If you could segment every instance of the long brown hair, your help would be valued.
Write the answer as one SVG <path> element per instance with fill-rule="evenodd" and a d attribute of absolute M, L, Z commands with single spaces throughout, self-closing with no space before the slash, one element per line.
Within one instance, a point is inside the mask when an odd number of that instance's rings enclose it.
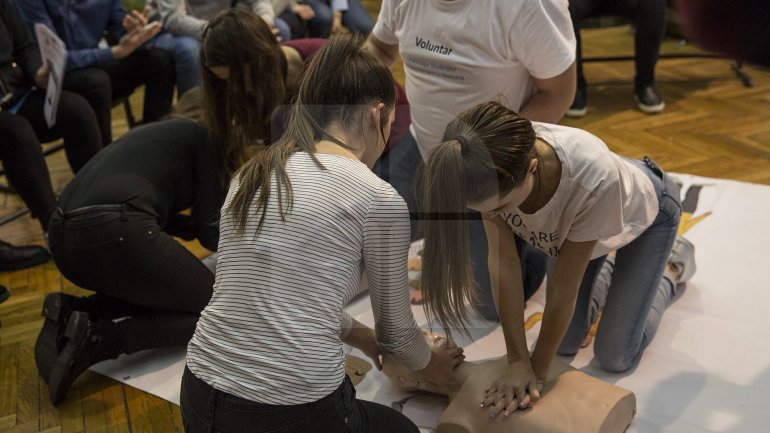
<path fill-rule="evenodd" d="M 261 230 L 266 215 L 268 202 L 275 188 L 282 220 L 292 206 L 292 192 L 290 180 L 285 169 L 287 160 L 292 153 L 300 151 L 308 153 L 320 169 L 325 169 L 315 155 L 315 144 L 321 140 L 329 140 L 349 150 L 358 151 L 325 132 L 331 122 L 338 122 L 345 131 L 363 125 L 364 105 L 382 101 L 385 106 L 380 115 L 380 135 L 385 139 L 385 128 L 390 111 L 394 108 L 396 97 L 394 81 L 389 70 L 363 48 L 364 39 L 359 36 L 341 36 L 333 38 L 319 50 L 308 65 L 299 84 L 299 89 L 285 132 L 279 140 L 247 162 L 238 173 L 239 188 L 226 212 L 234 214 L 238 233 L 243 233 L 252 202 L 256 200 L 259 217 L 256 233 Z M 275 177 L 275 186 L 271 187 L 272 178 Z"/>
<path fill-rule="evenodd" d="M 447 332 L 457 329 L 466 336 L 468 320 L 464 303 L 475 301 L 475 283 L 471 269 L 468 238 L 468 204 L 480 202 L 496 195 L 501 198 L 524 181 L 531 160 L 537 157 L 534 147 L 536 135 L 531 122 L 497 102 L 485 102 L 460 114 L 446 126 L 442 143 L 430 152 L 423 174 L 422 200 L 424 244 L 421 287 L 429 320 L 436 318 Z"/>
<path fill-rule="evenodd" d="M 286 62 L 285 57 L 271 30 L 261 18 L 252 13 L 237 9 L 230 9 L 221 13 L 209 22 L 203 32 L 200 57 L 202 80 L 202 100 L 204 121 L 209 130 L 210 138 L 224 185 L 246 159 L 246 148 L 265 138 L 269 131 L 271 115 L 275 108 L 284 102 L 285 92 Z M 230 74 L 228 79 L 222 80 L 209 70 L 210 66 L 228 66 Z"/>

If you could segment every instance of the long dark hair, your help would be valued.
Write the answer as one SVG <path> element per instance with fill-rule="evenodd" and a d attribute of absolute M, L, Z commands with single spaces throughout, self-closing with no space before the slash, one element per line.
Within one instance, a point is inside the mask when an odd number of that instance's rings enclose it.
<path fill-rule="evenodd" d="M 424 243 L 421 288 L 425 302 L 426 314 L 430 320 L 437 318 L 446 331 L 458 329 L 467 336 L 467 318 L 465 302 L 474 304 L 475 284 L 471 269 L 468 240 L 467 208 L 469 203 L 477 203 L 494 196 L 502 197 L 524 181 L 531 159 L 538 157 L 533 147 L 537 136 L 530 122 L 498 102 L 485 102 L 460 114 L 446 126 L 442 143 L 430 152 L 423 174 L 422 209 L 426 219 L 423 223 Z"/>
<path fill-rule="evenodd" d="M 225 184 L 246 159 L 246 147 L 257 143 L 268 135 L 272 113 L 276 107 L 284 103 L 285 93 L 286 62 L 285 57 L 270 28 L 261 18 L 252 13 L 237 9 L 230 9 L 221 13 L 209 22 L 202 35 L 200 62 L 202 78 L 202 101 L 204 122 L 208 128 L 217 164 Z M 212 66 L 227 66 L 231 75 L 223 81 L 208 69 Z"/>
<path fill-rule="evenodd" d="M 292 207 L 292 196 L 291 184 L 285 169 L 287 160 L 292 153 L 300 151 L 308 153 L 320 169 L 324 168 L 315 155 L 315 144 L 321 140 L 329 140 L 349 150 L 358 151 L 325 132 L 331 122 L 339 122 L 344 129 L 348 130 L 358 125 L 362 127 L 365 113 L 362 107 L 375 102 L 382 102 L 385 106 L 380 115 L 380 133 L 384 141 L 387 118 L 395 103 L 396 97 L 394 81 L 389 70 L 363 48 L 364 39 L 359 36 L 342 36 L 333 38 L 319 50 L 308 65 L 301 80 L 298 93 L 285 132 L 279 140 L 247 162 L 238 173 L 239 188 L 226 212 L 234 214 L 238 233 L 243 233 L 252 202 L 256 200 L 259 217 L 256 233 L 261 230 L 267 211 L 267 204 L 275 189 L 282 220 Z M 270 181 L 274 175 L 276 181 L 273 189 Z"/>

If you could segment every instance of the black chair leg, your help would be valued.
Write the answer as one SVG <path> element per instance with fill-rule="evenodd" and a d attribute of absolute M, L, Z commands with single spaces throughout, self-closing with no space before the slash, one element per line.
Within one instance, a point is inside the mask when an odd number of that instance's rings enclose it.
<path fill-rule="evenodd" d="M 732 64 L 732 69 L 735 74 L 742 82 L 745 87 L 754 87 L 754 83 L 752 78 L 748 74 L 742 67 L 744 63 L 741 61 L 737 61 Z"/>

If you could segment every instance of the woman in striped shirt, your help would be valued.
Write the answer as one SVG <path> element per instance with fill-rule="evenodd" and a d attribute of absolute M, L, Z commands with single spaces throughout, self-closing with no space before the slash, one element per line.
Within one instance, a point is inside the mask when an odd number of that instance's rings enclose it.
<path fill-rule="evenodd" d="M 421 370 L 433 383 L 446 383 L 463 356 L 460 348 L 447 346 L 431 351 L 415 322 L 409 307 L 406 266 L 410 226 L 406 205 L 394 189 L 370 171 L 387 142 L 396 97 L 391 73 L 364 49 L 361 38 L 342 37 L 324 46 L 307 66 L 287 129 L 281 139 L 249 162 L 234 177 L 224 205 L 220 229 L 219 255 L 213 297 L 201 316 L 190 344 L 181 392 L 182 414 L 187 432 L 220 431 L 332 432 L 337 431 L 418 431 L 406 417 L 385 406 L 355 399 L 355 391 L 344 373 L 343 342 L 359 348 L 379 365 L 379 353 L 387 353 L 414 370 Z M 364 327 L 343 312 L 343 307 L 355 294 L 366 269 L 377 331 Z"/>

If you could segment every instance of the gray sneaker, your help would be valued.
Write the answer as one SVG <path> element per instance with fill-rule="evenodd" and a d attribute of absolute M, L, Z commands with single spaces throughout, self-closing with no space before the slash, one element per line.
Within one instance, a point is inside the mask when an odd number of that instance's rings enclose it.
<path fill-rule="evenodd" d="M 670 254 L 669 263 L 678 270 L 679 275 L 675 282 L 678 284 L 686 283 L 692 277 L 696 270 L 696 266 L 694 254 L 695 247 L 690 241 L 681 236 L 677 236 Z"/>
<path fill-rule="evenodd" d="M 649 114 L 656 114 L 662 112 L 665 107 L 665 103 L 656 89 L 653 85 L 649 85 L 636 90 L 635 94 L 635 98 L 638 104 L 638 108 L 643 112 Z"/>

